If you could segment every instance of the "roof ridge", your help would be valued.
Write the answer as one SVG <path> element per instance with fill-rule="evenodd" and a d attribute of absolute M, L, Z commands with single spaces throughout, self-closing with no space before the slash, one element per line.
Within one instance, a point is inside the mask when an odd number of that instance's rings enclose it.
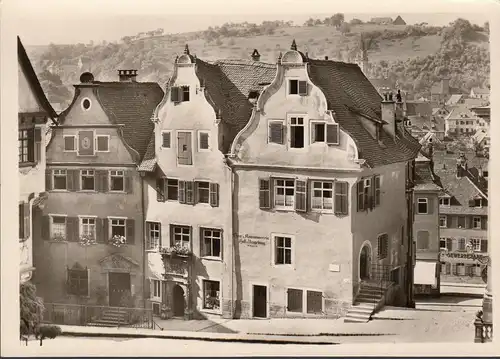
<path fill-rule="evenodd" d="M 258 61 L 249 60 L 243 59 L 218 59 L 211 63 L 214 65 L 222 64 L 229 65 L 243 65 L 261 67 L 271 68 L 275 68 L 276 64 L 269 63 Z"/>

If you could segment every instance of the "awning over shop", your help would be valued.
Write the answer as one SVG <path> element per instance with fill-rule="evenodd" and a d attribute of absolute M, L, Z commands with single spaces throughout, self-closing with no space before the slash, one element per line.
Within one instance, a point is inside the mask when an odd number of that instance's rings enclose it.
<path fill-rule="evenodd" d="M 414 270 L 414 284 L 427 285 L 436 285 L 436 262 L 431 262 L 417 261 Z"/>

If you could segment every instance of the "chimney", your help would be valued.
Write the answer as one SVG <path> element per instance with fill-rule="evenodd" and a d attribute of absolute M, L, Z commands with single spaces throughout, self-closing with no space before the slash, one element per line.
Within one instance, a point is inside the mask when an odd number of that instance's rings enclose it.
<path fill-rule="evenodd" d="M 384 98 L 381 104 L 381 116 L 383 121 L 388 123 L 383 125 L 386 126 L 387 131 L 393 139 L 395 139 L 396 131 L 396 109 L 395 104 L 392 93 L 384 93 Z"/>
<path fill-rule="evenodd" d="M 260 61 L 260 55 L 257 49 L 254 49 L 252 54 L 251 55 L 252 60 L 255 61 Z"/>
<path fill-rule="evenodd" d="M 137 74 L 137 70 L 118 70 L 119 76 L 119 81 L 122 82 L 136 82 Z"/>
<path fill-rule="evenodd" d="M 328 60 L 328 56 L 324 56 L 326 57 L 323 59 Z"/>

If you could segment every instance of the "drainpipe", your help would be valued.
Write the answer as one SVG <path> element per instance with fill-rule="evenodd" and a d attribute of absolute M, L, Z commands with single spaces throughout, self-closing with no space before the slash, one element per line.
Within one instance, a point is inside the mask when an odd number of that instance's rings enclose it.
<path fill-rule="evenodd" d="M 231 238 L 231 254 L 230 258 L 231 262 L 231 298 L 231 318 L 234 319 L 235 315 L 234 291 L 235 289 L 235 265 L 234 242 L 234 223 L 235 219 L 234 202 L 234 168 L 230 165 L 230 161 L 226 156 L 226 160 L 225 164 L 226 168 L 229 172 L 230 177 L 230 181 L 229 206 L 228 206 L 231 210 L 229 230 Z"/>
<path fill-rule="evenodd" d="M 146 235 L 145 230 L 146 232 L 145 225 L 146 217 L 145 200 L 144 185 L 144 181 L 145 173 L 140 172 L 141 196 L 142 222 L 141 224 L 142 228 L 141 248 L 142 266 L 143 264 L 142 277 L 142 290 L 143 304 L 143 308 L 146 309 L 146 300 L 145 296 L 146 286 L 146 254 L 144 248 L 144 240 Z"/>

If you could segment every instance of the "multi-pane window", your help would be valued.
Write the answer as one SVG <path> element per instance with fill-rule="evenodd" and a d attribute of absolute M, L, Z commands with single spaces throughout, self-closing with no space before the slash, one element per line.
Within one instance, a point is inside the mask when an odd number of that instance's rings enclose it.
<path fill-rule="evenodd" d="M 305 135 L 304 118 L 302 117 L 291 117 L 290 120 L 290 147 L 293 148 L 303 148 L 304 146 L 304 133 Z"/>
<path fill-rule="evenodd" d="M 447 249 L 446 242 L 446 238 L 440 238 L 440 249 Z"/>
<path fill-rule="evenodd" d="M 426 198 L 418 198 L 417 205 L 417 214 L 427 214 L 428 212 L 428 199 Z"/>
<path fill-rule="evenodd" d="M 209 203 L 210 186 L 210 182 L 197 182 L 197 202 L 200 203 Z"/>
<path fill-rule="evenodd" d="M 220 309 L 220 282 L 216 281 L 208 280 L 203 280 L 203 309 L 218 310 Z"/>
<path fill-rule="evenodd" d="M 275 207 L 282 208 L 293 208 L 294 206 L 295 180 L 276 179 L 274 182 L 274 203 Z"/>
<path fill-rule="evenodd" d="M 274 237 L 275 243 L 275 264 L 279 265 L 288 264 L 292 264 L 292 239 L 289 237 L 278 236 Z"/>
<path fill-rule="evenodd" d="M 53 189 L 58 190 L 66 190 L 67 188 L 67 170 L 57 169 L 53 171 Z"/>
<path fill-rule="evenodd" d="M 22 163 L 28 162 L 30 161 L 29 157 L 30 137 L 30 130 L 20 130 L 18 131 L 19 153 L 19 162 Z"/>
<path fill-rule="evenodd" d="M 62 216 L 52 216 L 51 231 L 51 239 L 58 240 L 65 240 L 66 238 L 66 217 Z"/>
<path fill-rule="evenodd" d="M 110 173 L 110 190 L 112 191 L 116 191 L 121 192 L 119 191 L 124 191 L 124 172 L 119 170 L 111 170 Z"/>
<path fill-rule="evenodd" d="M 172 179 L 168 178 L 167 180 L 166 178 L 167 184 L 167 199 L 169 200 L 173 200 L 177 201 L 178 199 L 178 180 L 176 179 Z"/>
<path fill-rule="evenodd" d="M 328 210 L 333 210 L 333 183 L 325 181 L 312 181 L 312 198 L 311 205 L 313 209 Z"/>
<path fill-rule="evenodd" d="M 172 245 L 177 246 L 183 247 L 190 248 L 191 228 L 186 226 L 172 226 Z"/>
<path fill-rule="evenodd" d="M 312 141 L 313 143 L 320 142 L 325 142 L 326 140 L 326 124 L 324 123 L 313 123 L 312 126 L 312 135 L 311 133 Z"/>
<path fill-rule="evenodd" d="M 388 254 L 389 238 L 387 234 L 383 234 L 378 237 L 378 257 L 379 259 L 383 259 L 387 257 Z"/>
<path fill-rule="evenodd" d="M 82 296 L 89 296 L 88 279 L 89 281 L 88 275 L 88 271 L 85 269 L 68 269 L 68 294 Z"/>
<path fill-rule="evenodd" d="M 161 297 L 161 281 L 159 280 L 151 280 L 152 284 L 152 298 L 156 299 L 160 299 Z"/>
<path fill-rule="evenodd" d="M 445 228 L 447 227 L 447 216 L 445 215 L 443 215 L 439 217 L 439 223 L 440 227 Z"/>
<path fill-rule="evenodd" d="M 291 95 L 306 95 L 307 93 L 307 82 L 305 81 L 301 81 L 296 79 L 292 79 L 290 80 L 289 81 L 289 86 L 288 93 Z"/>
<path fill-rule="evenodd" d="M 111 227 L 111 237 L 117 236 L 121 236 L 125 237 L 126 235 L 126 224 L 125 226 L 126 220 L 124 219 L 111 219 L 110 223 Z"/>
<path fill-rule="evenodd" d="M 82 170 L 81 173 L 81 189 L 84 190 L 95 190 L 95 174 L 93 170 Z"/>
<path fill-rule="evenodd" d="M 165 148 L 170 148 L 171 146 L 171 133 L 170 131 L 166 131 L 162 133 L 162 147 Z"/>
<path fill-rule="evenodd" d="M 481 229 L 481 217 L 473 217 L 473 228 L 476 229 Z"/>
<path fill-rule="evenodd" d="M 181 89 L 182 93 L 181 91 L 182 97 L 182 101 L 189 101 L 190 99 L 190 90 L 189 86 L 182 86 Z"/>
<path fill-rule="evenodd" d="M 450 198 L 446 197 L 441 197 L 440 199 L 439 197 L 439 202 L 440 206 L 450 206 Z"/>
<path fill-rule="evenodd" d="M 477 238 L 473 238 L 469 241 L 471 242 L 472 250 L 478 252 L 482 251 L 481 250 L 481 239 Z"/>
<path fill-rule="evenodd" d="M 199 132 L 199 149 L 202 150 L 208 150 L 209 148 L 209 133 L 207 132 Z"/>
<path fill-rule="evenodd" d="M 222 232 L 220 230 L 212 229 L 201 229 L 202 241 L 202 257 L 221 257 Z"/>
<path fill-rule="evenodd" d="M 94 218 L 88 218 L 84 217 L 82 218 L 81 219 L 81 235 L 88 236 L 92 238 L 96 238 L 96 219 Z"/>
<path fill-rule="evenodd" d="M 161 244 L 161 225 L 160 223 L 152 222 L 147 222 L 147 239 L 146 250 L 156 250 L 160 248 Z"/>

